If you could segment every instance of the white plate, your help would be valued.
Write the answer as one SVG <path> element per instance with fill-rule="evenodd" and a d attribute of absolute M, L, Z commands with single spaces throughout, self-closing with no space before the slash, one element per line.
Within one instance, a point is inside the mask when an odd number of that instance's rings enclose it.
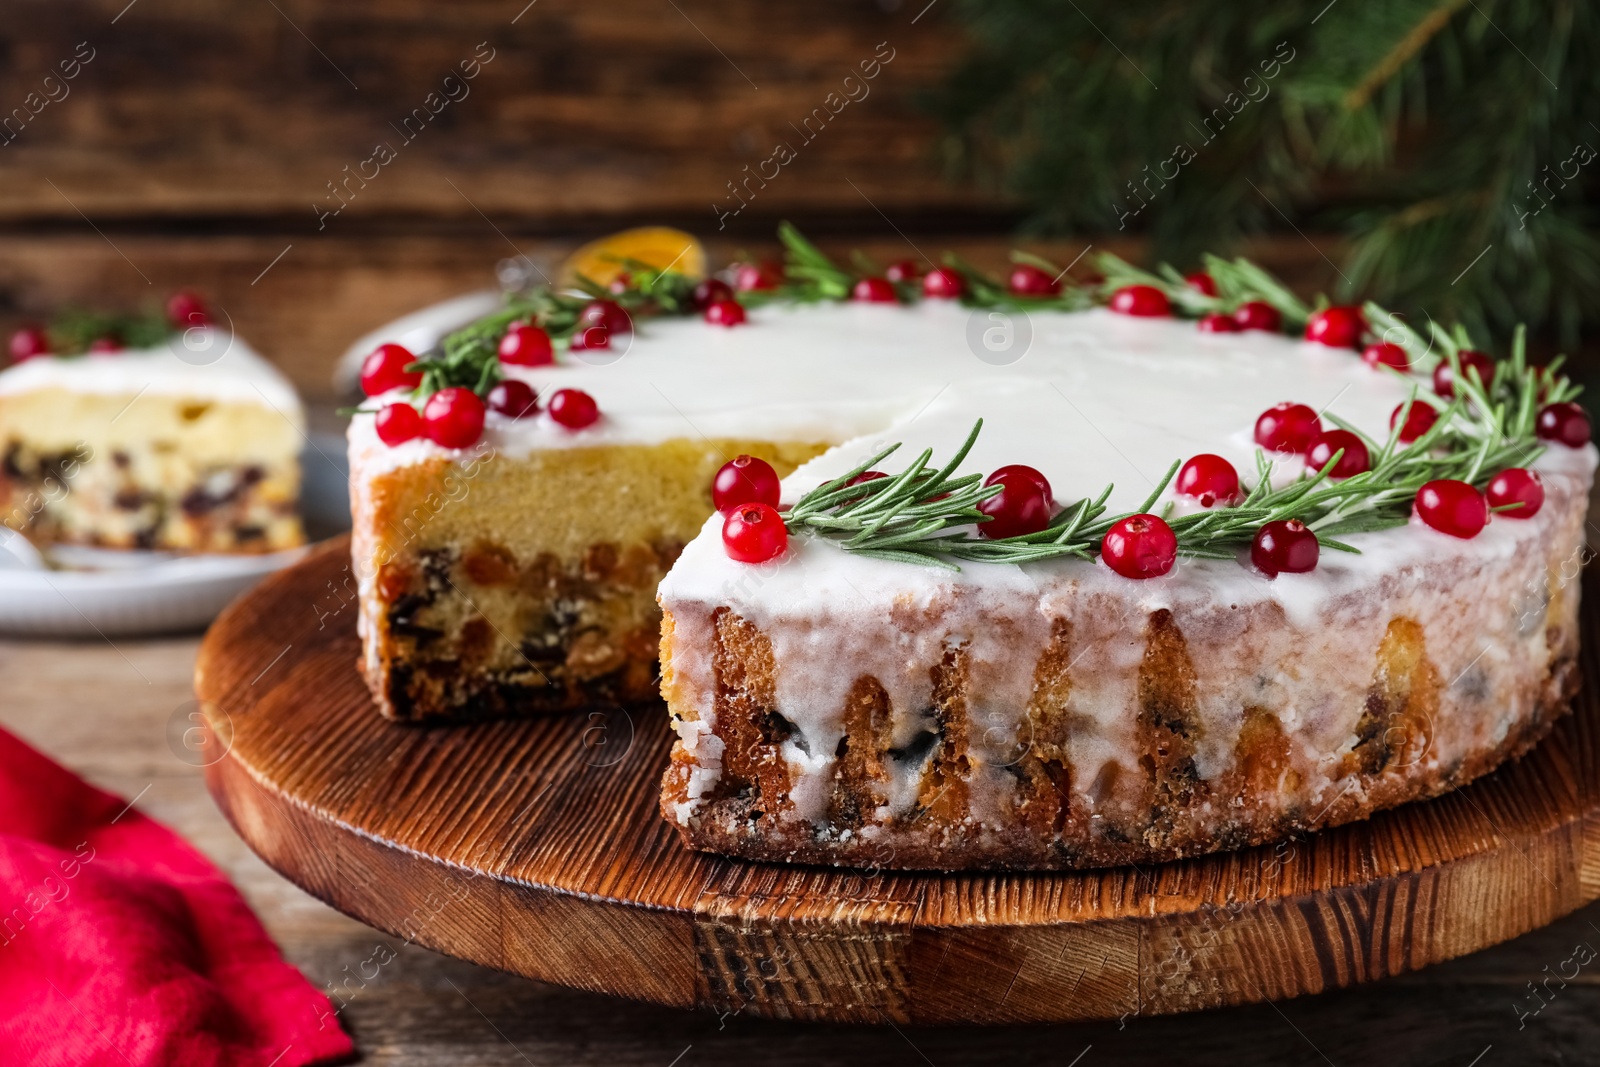
<path fill-rule="evenodd" d="M 0 544 L 0 633 L 29 636 L 113 636 L 191 630 L 206 626 L 233 599 L 267 575 L 297 562 L 310 549 L 300 548 L 264 555 L 220 555 L 182 556 L 153 552 L 62 547 L 49 554 L 60 570 L 44 570 L 27 565 L 28 547 Z M 304 479 L 302 509 L 309 531 L 323 537 L 350 527 L 344 442 L 335 435 L 319 435 L 302 456 Z"/>

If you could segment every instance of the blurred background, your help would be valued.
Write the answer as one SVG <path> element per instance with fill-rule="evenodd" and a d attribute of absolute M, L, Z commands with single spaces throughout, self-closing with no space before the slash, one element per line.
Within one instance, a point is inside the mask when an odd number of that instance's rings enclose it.
<path fill-rule="evenodd" d="M 1582 110 L 1600 99 L 1593 5 L 1345 0 L 1269 4 L 1116 4 L 1099 0 L 617 0 L 603 5 L 564 0 L 211 0 L 11 0 L 0 36 L 0 331 L 71 305 L 132 308 L 190 284 L 202 290 L 313 399 L 330 396 L 331 361 L 360 334 L 422 304 L 493 283 L 495 262 L 519 254 L 551 262 L 580 240 L 643 221 L 679 225 L 706 238 L 714 261 L 771 248 L 774 223 L 789 217 L 828 246 L 861 246 L 887 258 L 951 247 L 995 266 L 1018 241 L 1066 263 L 1088 247 L 1188 265 L 1202 249 L 1251 254 L 1307 291 L 1376 296 L 1416 316 L 1463 317 L 1501 343 L 1515 320 L 1533 323 L 1540 352 L 1591 345 L 1599 310 L 1594 157 L 1600 131 Z"/>

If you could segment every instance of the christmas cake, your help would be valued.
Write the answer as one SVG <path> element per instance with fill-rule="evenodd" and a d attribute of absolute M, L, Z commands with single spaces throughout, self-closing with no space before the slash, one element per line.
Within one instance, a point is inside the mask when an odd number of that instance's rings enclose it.
<path fill-rule="evenodd" d="M 661 808 L 690 846 L 754 859 L 919 868 L 1059 868 L 1171 859 L 1337 824 L 1457 786 L 1527 749 L 1565 708 L 1576 683 L 1578 569 L 1595 454 L 1575 388 L 1553 367 L 1530 367 L 1519 338 L 1497 362 L 1442 329 L 1424 337 L 1378 307 L 1307 306 L 1248 262 L 1211 260 L 1200 275 L 1149 274 L 1102 256 L 1095 281 L 1073 282 L 1026 256 L 1001 280 L 952 259 L 937 267 L 841 268 L 789 229 L 789 263 L 741 266 L 726 279 L 701 280 L 623 258 L 620 279 L 579 278 L 583 292 L 528 291 L 423 356 L 381 348 L 363 378 L 372 401 L 350 428 L 364 671 L 386 715 L 411 721 L 579 707 L 651 691 L 659 633 L 660 685 L 677 732 Z"/>
<path fill-rule="evenodd" d="M 297 508 L 304 423 L 302 408 L 293 388 L 271 365 L 228 331 L 216 327 L 198 297 L 183 292 L 171 299 L 165 316 L 125 317 L 81 315 L 64 318 L 52 328 L 25 327 L 11 338 L 12 366 L 0 373 L 0 508 L 4 523 L 40 545 L 69 544 L 196 553 L 264 553 L 301 545 L 304 539 Z"/>

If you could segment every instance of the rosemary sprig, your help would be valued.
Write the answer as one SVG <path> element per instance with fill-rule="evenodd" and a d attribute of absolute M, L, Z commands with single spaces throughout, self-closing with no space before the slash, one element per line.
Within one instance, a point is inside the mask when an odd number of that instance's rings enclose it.
<path fill-rule="evenodd" d="M 1242 258 L 1227 260 L 1211 255 L 1203 257 L 1204 268 L 1216 283 L 1219 295 L 1212 297 L 1188 284 L 1180 273 L 1166 264 L 1155 274 L 1134 266 L 1111 253 L 1099 253 L 1094 262 L 1104 280 L 1095 289 L 1099 302 L 1106 302 L 1116 290 L 1128 285 L 1147 285 L 1163 290 L 1172 305 L 1182 313 L 1193 316 L 1216 312 L 1231 312 L 1247 301 L 1263 301 L 1277 309 L 1283 317 L 1285 326 L 1297 332 L 1304 327 L 1313 309 L 1275 278 L 1257 266 Z"/>
<path fill-rule="evenodd" d="M 1255 484 L 1241 502 L 1168 519 L 1182 556 L 1233 559 L 1265 523 L 1289 519 L 1304 521 L 1326 548 L 1353 553 L 1360 551 L 1341 538 L 1407 524 L 1416 492 L 1429 481 L 1448 478 L 1469 482 L 1481 490 L 1500 469 L 1529 464 L 1544 450 L 1535 437 L 1531 415 L 1542 388 L 1560 400 L 1577 392 L 1564 378 L 1552 381 L 1547 369 L 1528 367 L 1520 340 L 1511 358 L 1497 365 L 1492 399 L 1475 374 L 1461 384 L 1460 395 L 1441 411 L 1433 427 L 1407 446 L 1398 438 L 1411 404 L 1428 403 L 1415 389 L 1386 440 L 1377 442 L 1335 416 L 1330 420 L 1362 437 L 1372 459 L 1370 470 L 1337 482 L 1329 476 L 1343 453 L 1336 453 L 1321 470 L 1305 472 L 1287 485 L 1273 486 L 1271 461 L 1258 450 Z M 953 560 L 1019 564 L 1058 558 L 1093 560 L 1107 531 L 1124 517 L 1151 512 L 1180 466 L 1176 460 L 1147 499 L 1134 511 L 1107 515 L 1106 503 L 1114 486 L 1060 510 L 1043 531 L 1009 538 L 985 539 L 965 529 L 989 521 L 976 506 L 1001 490 L 982 486 L 981 475 L 956 475 L 982 429 L 981 418 L 948 464 L 934 471 L 929 450 L 897 475 L 852 486 L 848 480 L 880 463 L 899 448 L 897 444 L 804 495 L 785 516 L 791 532 L 808 531 L 838 541 L 845 550 L 880 558 L 959 570 Z"/>

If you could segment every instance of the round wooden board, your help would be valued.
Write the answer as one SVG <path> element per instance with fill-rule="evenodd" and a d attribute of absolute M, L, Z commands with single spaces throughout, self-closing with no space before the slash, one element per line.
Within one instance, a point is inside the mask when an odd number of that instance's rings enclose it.
<path fill-rule="evenodd" d="M 451 728 L 400 727 L 380 719 L 357 672 L 354 589 L 346 540 L 338 540 L 238 600 L 207 635 L 197 668 L 211 793 L 241 835 L 268 863 L 314 895 L 373 926 L 452 955 L 537 979 L 674 1006 L 841 1022 L 1018 1023 L 1175 1012 L 1311 993 L 1403 972 L 1482 948 L 1543 925 L 1600 895 L 1600 705 L 1586 689 L 1552 735 L 1524 760 L 1458 792 L 1302 840 L 1173 864 L 1058 874 L 947 875 L 823 869 L 737 862 L 687 851 L 657 813 L 658 786 L 672 738 L 661 706 Z M 1594 613 L 1586 606 L 1584 671 L 1593 678 Z"/>

